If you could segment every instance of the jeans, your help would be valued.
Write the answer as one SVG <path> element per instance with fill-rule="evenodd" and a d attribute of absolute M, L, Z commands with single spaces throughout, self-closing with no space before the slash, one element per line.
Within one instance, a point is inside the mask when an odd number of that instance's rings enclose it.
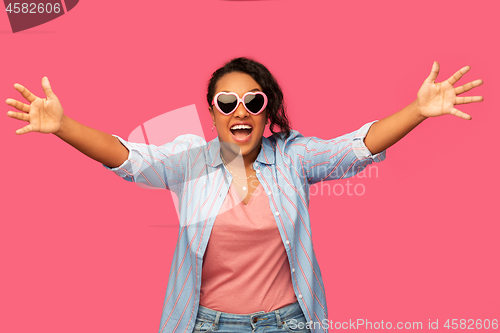
<path fill-rule="evenodd" d="M 197 316 L 193 333 L 206 333 L 210 332 L 225 333 L 281 333 L 285 332 L 298 333 L 311 333 L 310 329 L 306 328 L 307 322 L 298 302 L 291 304 L 271 312 L 267 312 L 261 311 L 250 314 L 236 314 L 221 312 L 204 307 L 200 305 Z"/>

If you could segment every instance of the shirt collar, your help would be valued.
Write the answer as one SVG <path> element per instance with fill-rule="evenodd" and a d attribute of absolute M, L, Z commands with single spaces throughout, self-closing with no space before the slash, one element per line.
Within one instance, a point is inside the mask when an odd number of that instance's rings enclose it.
<path fill-rule="evenodd" d="M 212 167 L 218 167 L 222 162 L 220 155 L 220 147 L 219 136 L 210 141 L 209 142 L 205 151 L 206 160 L 206 164 Z M 275 155 L 274 153 L 275 149 L 272 144 L 270 139 L 263 136 L 262 139 L 261 149 L 258 156 L 257 155 L 256 161 L 265 164 L 275 164 Z"/>

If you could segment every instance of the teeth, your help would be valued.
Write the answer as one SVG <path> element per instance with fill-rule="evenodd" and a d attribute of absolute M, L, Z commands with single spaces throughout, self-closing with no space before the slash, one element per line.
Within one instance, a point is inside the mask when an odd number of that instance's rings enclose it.
<path fill-rule="evenodd" d="M 252 127 L 248 125 L 236 125 L 230 128 L 233 130 L 240 129 L 252 129 Z"/>

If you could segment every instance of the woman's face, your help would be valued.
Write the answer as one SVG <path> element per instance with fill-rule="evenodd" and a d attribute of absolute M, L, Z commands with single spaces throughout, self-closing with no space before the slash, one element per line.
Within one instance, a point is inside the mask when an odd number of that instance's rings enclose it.
<path fill-rule="evenodd" d="M 244 156 L 256 158 L 260 150 L 263 135 L 267 121 L 267 110 L 262 111 L 259 115 L 253 115 L 246 110 L 241 102 L 235 111 L 229 115 L 223 115 L 214 105 L 209 109 L 215 124 L 219 137 L 219 141 L 229 143 L 229 145 L 223 145 L 228 148 L 235 154 L 241 154 Z M 235 92 L 241 99 L 245 93 L 252 91 L 262 91 L 261 87 L 250 75 L 239 72 L 233 72 L 225 75 L 218 80 L 215 90 L 215 94 L 222 92 Z M 245 123 L 252 127 L 250 134 L 247 138 L 248 131 L 241 130 L 237 131 L 230 129 L 236 124 L 241 122 Z"/>

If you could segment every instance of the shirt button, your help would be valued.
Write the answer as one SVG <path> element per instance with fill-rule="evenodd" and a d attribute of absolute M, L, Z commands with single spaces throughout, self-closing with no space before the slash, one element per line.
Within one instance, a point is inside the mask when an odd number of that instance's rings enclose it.
<path fill-rule="evenodd" d="M 299 294 L 298 297 L 301 298 L 302 298 L 302 294 Z"/>
<path fill-rule="evenodd" d="M 271 195 L 271 191 L 268 191 L 267 194 L 270 195 Z"/>
<path fill-rule="evenodd" d="M 257 168 L 256 173 L 259 174 L 260 172 L 259 168 L 258 170 Z"/>
<path fill-rule="evenodd" d="M 275 215 L 278 216 L 279 216 L 279 212 L 276 212 Z"/>
<path fill-rule="evenodd" d="M 288 246 L 290 244 L 289 240 L 286 240 L 285 242 Z"/>
<path fill-rule="evenodd" d="M 292 268 L 292 272 L 295 272 L 295 270 L 296 269 Z"/>

